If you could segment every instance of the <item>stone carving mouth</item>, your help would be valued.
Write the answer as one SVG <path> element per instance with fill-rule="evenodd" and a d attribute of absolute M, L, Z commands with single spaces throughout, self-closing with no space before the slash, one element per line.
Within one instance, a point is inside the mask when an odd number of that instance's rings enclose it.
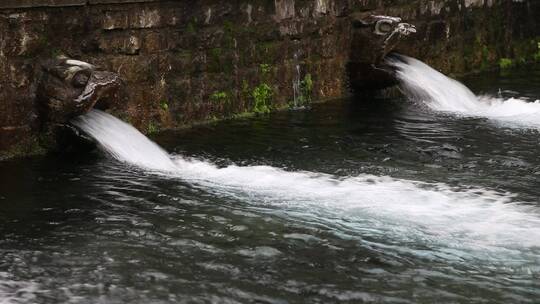
<path fill-rule="evenodd" d="M 380 55 L 377 63 L 380 63 L 391 51 L 395 49 L 395 48 L 402 38 L 411 34 L 416 33 L 416 27 L 408 23 L 398 23 L 390 34 L 386 36 L 380 51 Z"/>
<path fill-rule="evenodd" d="M 38 104 L 42 115 L 42 121 L 46 123 L 64 123 L 77 116 L 84 114 L 95 107 L 106 108 L 113 98 L 115 98 L 122 82 L 119 76 L 115 73 L 99 70 L 96 66 L 82 61 L 69 59 L 64 57 L 48 61 L 43 66 L 43 74 L 40 81 L 36 95 Z"/>
<path fill-rule="evenodd" d="M 417 32 L 416 27 L 411 24 L 402 22 L 402 18 L 380 15 L 370 15 L 356 18 L 354 23 L 356 28 L 363 28 L 371 30 L 375 37 L 372 38 L 377 45 L 378 43 L 378 52 L 373 64 L 377 65 L 381 63 L 386 56 L 397 46 L 401 39 Z"/>
<path fill-rule="evenodd" d="M 403 39 L 417 31 L 415 26 L 411 24 L 403 22 L 401 18 L 389 16 L 359 13 L 352 16 L 353 34 L 351 45 L 350 61 L 348 65 L 349 79 L 353 90 L 376 90 L 387 87 L 392 85 L 394 81 L 394 73 L 390 68 L 385 65 L 385 57 L 392 52 Z"/>
<path fill-rule="evenodd" d="M 369 50 L 374 57 L 370 58 L 373 64 L 376 65 L 381 64 L 383 60 L 398 44 L 403 38 L 412 34 L 416 33 L 416 27 L 413 25 L 408 23 L 402 22 L 401 18 L 381 15 L 368 15 L 366 16 L 360 15 L 353 18 L 353 26 L 357 29 L 355 40 L 362 40 L 364 43 L 364 48 Z"/>

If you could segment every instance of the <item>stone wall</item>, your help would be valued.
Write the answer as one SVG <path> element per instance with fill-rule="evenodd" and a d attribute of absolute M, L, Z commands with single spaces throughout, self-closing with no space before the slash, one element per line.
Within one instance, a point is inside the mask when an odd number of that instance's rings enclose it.
<path fill-rule="evenodd" d="M 203 0 L 152 1 L 142 0 L 4 0 L 0 5 L 0 151 L 16 148 L 19 155 L 39 146 L 39 120 L 34 102 L 34 91 L 40 72 L 39 61 L 60 55 L 64 55 L 93 63 L 122 75 L 128 89 L 126 99 L 116 105 L 116 113 L 143 131 L 149 132 L 178 127 L 195 122 L 249 112 L 265 112 L 270 108 L 285 107 L 294 100 L 293 82 L 301 83 L 303 88 L 295 93 L 300 100 L 337 98 L 349 94 L 347 65 L 351 52 L 351 15 L 360 12 L 399 16 L 418 27 L 418 34 L 402 45 L 399 51 L 419 58 L 446 72 L 461 73 L 497 65 L 500 58 L 506 57 L 527 60 L 538 54 L 540 2 L 532 0 L 307 0 L 235 0 L 231 1 Z"/>
<path fill-rule="evenodd" d="M 450 1 L 423 1 L 424 4 L 413 9 L 405 3 L 410 1 L 402 1 L 403 5 L 392 7 L 388 10 L 389 14 L 401 15 L 416 25 L 419 31 L 417 36 L 400 47 L 399 51 L 423 60 L 446 73 L 460 75 L 473 71 L 479 71 L 498 66 L 501 58 L 513 59 L 514 64 L 540 60 L 540 1 L 530 0 L 474 0 Z"/>

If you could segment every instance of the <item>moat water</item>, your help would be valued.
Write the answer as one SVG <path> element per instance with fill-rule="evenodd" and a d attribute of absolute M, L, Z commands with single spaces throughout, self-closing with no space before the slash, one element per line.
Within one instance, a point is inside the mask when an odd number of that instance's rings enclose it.
<path fill-rule="evenodd" d="M 155 144 L 126 124 L 107 114 L 94 111 L 76 122 L 102 144 L 102 150 L 85 155 L 56 156 L 0 162 L 0 303 L 320 303 L 349 302 L 428 303 L 437 302 L 536 303 L 540 297 L 540 104 L 540 69 L 482 74 L 463 80 L 480 98 L 416 61 L 396 62 L 407 98 L 356 98 L 314 105 L 311 109 L 222 122 L 152 137 Z"/>

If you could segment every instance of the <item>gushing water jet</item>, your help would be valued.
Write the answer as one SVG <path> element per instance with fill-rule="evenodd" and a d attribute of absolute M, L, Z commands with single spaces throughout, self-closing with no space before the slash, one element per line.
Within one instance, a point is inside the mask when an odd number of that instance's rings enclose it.
<path fill-rule="evenodd" d="M 505 99 L 500 97 L 484 96 L 477 96 L 463 84 L 442 74 L 419 60 L 401 55 L 396 55 L 392 58 L 385 59 L 387 64 L 396 69 L 395 74 L 405 95 L 411 100 L 419 102 L 433 111 L 449 113 L 462 116 L 486 118 L 509 127 L 540 129 L 540 100 L 532 101 L 522 98 L 513 98 Z"/>

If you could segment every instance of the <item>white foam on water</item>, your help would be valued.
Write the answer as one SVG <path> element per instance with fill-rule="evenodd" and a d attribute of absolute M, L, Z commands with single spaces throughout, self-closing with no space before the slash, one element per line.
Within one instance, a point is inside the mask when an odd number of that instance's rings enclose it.
<path fill-rule="evenodd" d="M 93 111 L 77 120 L 77 125 L 94 137 L 107 152 L 118 160 L 140 166 L 175 178 L 179 178 L 219 195 L 236 197 L 251 204 L 276 206 L 283 209 L 327 219 L 328 221 L 345 219 L 347 227 L 353 230 L 371 233 L 384 239 L 395 239 L 406 243 L 410 241 L 441 245 L 447 248 L 466 248 L 483 251 L 517 251 L 519 258 L 525 250 L 529 256 L 531 250 L 537 253 L 540 246 L 540 216 L 538 208 L 517 202 L 514 195 L 482 189 L 456 189 L 444 184 L 426 183 L 381 176 L 365 175 L 341 178 L 330 175 L 311 172 L 292 172 L 269 166 L 235 166 L 219 167 L 207 161 L 185 158 L 181 156 L 171 156 L 129 125 L 106 113 Z"/>
<path fill-rule="evenodd" d="M 4 272 L 0 272 L 0 304 L 8 304 L 31 303 L 35 303 L 36 294 L 39 290 L 39 286 L 37 283 L 20 281 L 13 280 L 9 274 Z"/>
<path fill-rule="evenodd" d="M 483 189 L 473 189 L 457 190 L 444 184 L 434 184 L 370 175 L 362 175 L 354 177 L 338 178 L 331 175 L 309 172 L 291 172 L 268 166 L 231 166 L 220 168 L 210 163 L 195 159 L 189 160 L 177 155 L 175 161 L 178 167 L 178 175 L 184 179 L 219 192 L 264 204 L 269 204 L 321 212 L 336 217 L 346 217 L 359 219 L 386 233 L 390 231 L 406 231 L 413 234 L 404 237 L 408 239 L 427 238 L 434 240 L 441 239 L 463 241 L 472 246 L 488 247 L 514 245 L 525 247 L 540 246 L 540 213 L 534 208 L 515 203 L 513 194 L 496 192 Z"/>
<path fill-rule="evenodd" d="M 517 98 L 504 99 L 487 96 L 477 96 L 461 83 L 442 74 L 419 60 L 401 55 L 396 59 L 387 59 L 387 63 L 397 68 L 397 75 L 404 92 L 409 98 L 421 101 L 431 109 L 436 111 L 454 113 L 466 116 L 477 117 L 484 117 L 511 127 L 532 128 L 536 129 L 540 128 L 540 100 L 533 101 Z"/>

